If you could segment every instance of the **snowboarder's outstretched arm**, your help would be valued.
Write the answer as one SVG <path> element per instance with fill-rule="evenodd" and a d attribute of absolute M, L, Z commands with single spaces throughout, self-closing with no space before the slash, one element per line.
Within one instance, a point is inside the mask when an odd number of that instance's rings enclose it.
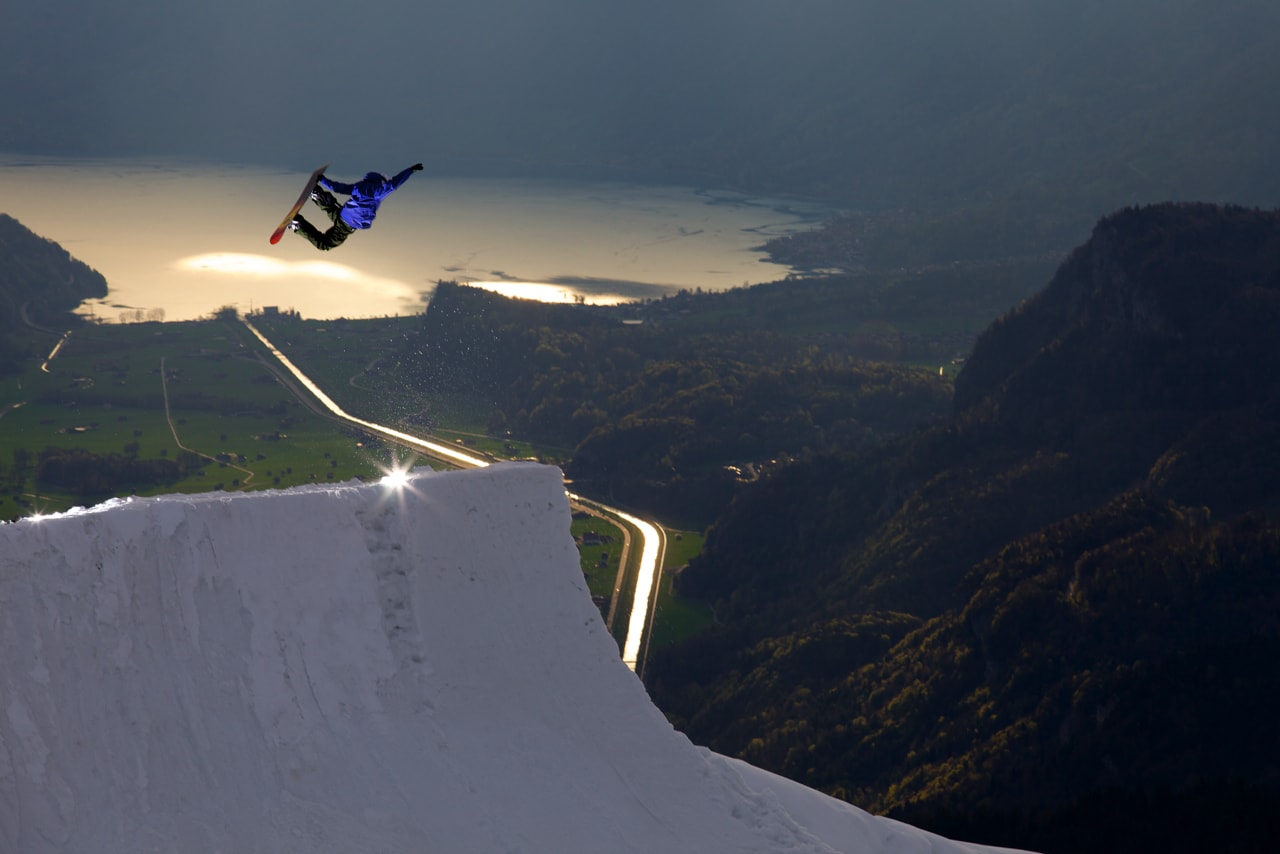
<path fill-rule="evenodd" d="M 403 170 L 389 180 L 390 189 L 394 190 L 404 183 L 413 172 L 423 170 L 423 163 L 418 163 Z"/>

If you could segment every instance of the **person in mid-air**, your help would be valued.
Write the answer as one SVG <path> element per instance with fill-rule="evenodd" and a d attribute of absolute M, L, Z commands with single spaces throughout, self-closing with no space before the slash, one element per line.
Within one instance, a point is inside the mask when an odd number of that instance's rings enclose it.
<path fill-rule="evenodd" d="M 333 181 L 322 174 L 310 198 L 332 219 L 332 226 L 325 232 L 320 231 L 300 214 L 296 215 L 290 224 L 290 230 L 295 231 L 321 250 L 329 250 L 341 244 L 357 229 L 367 229 L 372 225 L 379 206 L 386 196 L 403 184 L 413 172 L 423 170 L 423 165 L 419 163 L 405 169 L 390 179 L 376 172 L 369 172 L 358 182 L 349 184 Z M 351 197 L 341 206 L 334 196 L 334 192 Z"/>

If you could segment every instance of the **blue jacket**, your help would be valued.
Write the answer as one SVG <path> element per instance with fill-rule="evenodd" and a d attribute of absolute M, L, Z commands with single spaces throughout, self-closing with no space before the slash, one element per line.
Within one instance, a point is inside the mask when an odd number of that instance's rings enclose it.
<path fill-rule="evenodd" d="M 349 195 L 350 199 L 342 207 L 340 216 L 344 223 L 355 229 L 368 229 L 372 224 L 379 206 L 385 197 L 405 182 L 415 169 L 410 166 L 390 179 L 376 172 L 369 172 L 359 181 L 353 184 L 349 184 L 333 181 L 322 175 L 318 181 L 319 185 L 332 192 Z"/>

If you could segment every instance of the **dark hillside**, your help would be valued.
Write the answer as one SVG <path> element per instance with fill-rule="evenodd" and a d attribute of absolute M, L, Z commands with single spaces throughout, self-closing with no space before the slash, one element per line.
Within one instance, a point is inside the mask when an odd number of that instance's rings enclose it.
<path fill-rule="evenodd" d="M 1161 850 L 1245 850 L 1280 807 L 1280 739 L 1274 738 L 1275 656 L 1280 650 L 1280 393 L 1280 212 L 1172 204 L 1122 211 L 1103 220 L 1042 291 L 985 331 L 958 379 L 953 420 L 859 456 L 800 462 L 743 492 L 709 534 L 706 549 L 678 580 L 682 590 L 712 599 L 723 625 L 650 661 L 647 678 L 656 701 L 692 738 L 872 808 L 971 838 L 1057 851 L 1118 851 L 1144 834 Z"/>
<path fill-rule="evenodd" d="M 84 299 L 106 296 L 108 286 L 101 274 L 75 259 L 58 244 L 33 233 L 12 217 L 0 212 L 0 332 L 13 330 L 21 324 L 21 307 L 26 304 L 29 317 L 38 320 L 71 310 Z"/>
<path fill-rule="evenodd" d="M 1279 352 L 1272 341 L 1280 316 L 1280 213 L 1202 205 L 1163 205 L 1123 211 L 1100 222 L 1090 241 L 1072 254 L 1046 289 L 981 335 L 955 389 L 958 415 L 984 404 L 995 422 L 1034 431 L 1066 427 L 1103 411 L 1168 409 L 1217 410 L 1267 396 L 1257 384 L 1276 382 Z"/>
<path fill-rule="evenodd" d="M 64 327 L 68 321 L 64 316 L 86 298 L 106 296 L 107 283 L 99 273 L 73 258 L 60 245 L 36 235 L 10 216 L 0 213 L 0 373 L 10 368 L 17 357 L 10 344 L 9 333 L 23 324 L 23 309 L 29 321 Z"/>
<path fill-rule="evenodd" d="M 814 297 L 816 307 L 778 287 L 750 288 L 727 294 L 685 294 L 639 306 L 549 305 L 505 298 L 476 288 L 441 282 L 418 328 L 406 337 L 395 365 L 385 367 L 386 378 L 441 397 L 470 396 L 473 409 L 486 413 L 485 430 L 573 451 L 565 472 L 585 494 L 660 513 L 699 529 L 708 525 L 742 484 L 779 460 L 814 453 L 818 448 L 861 448 L 946 414 L 951 383 L 932 369 L 873 362 L 855 356 L 858 339 L 868 351 L 885 349 L 868 337 L 810 328 L 815 316 L 835 317 L 831 306 L 850 302 L 843 281 L 795 290 Z"/>

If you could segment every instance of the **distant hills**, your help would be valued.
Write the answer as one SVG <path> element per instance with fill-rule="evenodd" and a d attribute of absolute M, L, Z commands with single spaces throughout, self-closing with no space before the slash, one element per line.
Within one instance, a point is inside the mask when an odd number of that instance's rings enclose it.
<path fill-rule="evenodd" d="M 414 388 L 436 401 L 464 398 L 494 436 L 506 433 L 565 451 L 566 473 L 580 490 L 699 529 L 710 523 L 755 469 L 824 447 L 859 448 L 946 414 L 952 387 L 936 370 L 867 360 L 862 354 L 902 352 L 901 336 L 888 322 L 866 329 L 844 320 L 864 308 L 863 322 L 882 318 L 894 286 L 840 278 L 803 285 L 786 283 L 719 294 L 683 293 L 642 305 L 611 307 L 554 305 L 508 299 L 478 288 L 442 281 L 416 328 L 396 344 L 398 354 L 371 371 L 389 389 Z"/>
<path fill-rule="evenodd" d="M 85 299 L 107 296 L 107 283 L 101 274 L 74 258 L 58 244 L 34 234 L 13 217 L 0 213 L 0 373 L 12 367 L 16 356 L 8 334 L 27 321 L 39 323 L 43 320 L 65 326 L 65 315 Z"/>
<path fill-rule="evenodd" d="M 1280 695 L 1280 410 L 1280 213 L 1191 203 L 1123 209 L 1102 220 L 1041 292 L 996 322 L 980 337 L 955 385 L 954 415 L 945 422 L 876 450 L 798 462 L 744 491 L 709 532 L 706 549 L 678 579 L 679 590 L 714 600 L 719 627 L 651 659 L 647 681 L 657 702 L 695 740 L 877 810 L 970 838 L 1053 851 L 1126 850 L 1124 840 L 1156 832 L 1165 851 L 1261 851 L 1260 840 L 1274 842 L 1280 795 L 1280 741 L 1274 726 L 1274 698 Z"/>

